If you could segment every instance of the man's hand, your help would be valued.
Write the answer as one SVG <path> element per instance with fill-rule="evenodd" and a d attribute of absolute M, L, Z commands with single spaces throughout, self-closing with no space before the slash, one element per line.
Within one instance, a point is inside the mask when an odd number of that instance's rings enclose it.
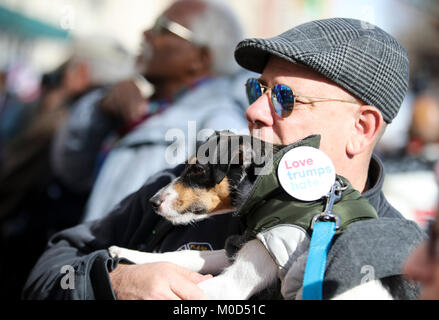
<path fill-rule="evenodd" d="M 194 300 L 207 299 L 206 295 L 196 284 L 211 278 L 211 275 L 202 275 L 171 263 L 165 262 L 159 262 L 136 265 L 129 265 L 119 264 L 116 269 L 109 274 L 114 291 L 118 300 Z"/>
<path fill-rule="evenodd" d="M 100 105 L 102 110 L 108 114 L 127 123 L 133 122 L 138 120 L 148 112 L 147 101 L 142 96 L 140 91 L 133 80 L 125 80 L 114 85 L 103 99 Z"/>

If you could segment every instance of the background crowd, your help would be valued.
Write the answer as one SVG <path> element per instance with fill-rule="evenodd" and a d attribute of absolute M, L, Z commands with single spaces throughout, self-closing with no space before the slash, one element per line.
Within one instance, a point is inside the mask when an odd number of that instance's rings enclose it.
<path fill-rule="evenodd" d="M 339 16 L 356 18 L 374 23 L 395 36 L 407 48 L 411 61 L 411 82 L 409 92 L 397 117 L 388 128 L 376 151 L 382 157 L 387 174 L 383 189 L 389 202 L 407 218 L 416 221 L 422 228 L 437 212 L 438 189 L 434 169 L 439 157 L 439 25 L 439 2 L 432 0 L 415 1 L 395 0 L 383 1 L 311 0 L 222 0 L 234 10 L 236 17 L 213 10 L 197 21 L 198 27 L 192 31 L 182 30 L 176 31 L 185 42 L 157 43 L 155 36 L 172 28 L 168 21 L 155 20 L 173 1 L 66 0 L 62 1 L 0 0 L 0 246 L 3 256 L 0 260 L 1 298 L 19 299 L 24 282 L 51 235 L 83 221 L 102 217 L 128 194 L 138 189 L 146 179 L 158 171 L 176 164 L 166 162 L 164 156 L 171 142 L 164 137 L 172 129 L 179 129 L 186 134 L 183 142 L 190 154 L 193 147 L 187 137 L 192 135 L 187 121 L 196 121 L 197 128 L 246 130 L 244 84 L 249 74 L 237 66 L 230 54 L 239 40 L 250 36 L 267 37 L 309 20 Z M 225 28 L 216 29 L 217 37 L 209 37 L 208 33 L 216 18 Z M 185 7 L 174 15 L 184 15 Z M 176 160 L 185 160 L 185 154 Z"/>

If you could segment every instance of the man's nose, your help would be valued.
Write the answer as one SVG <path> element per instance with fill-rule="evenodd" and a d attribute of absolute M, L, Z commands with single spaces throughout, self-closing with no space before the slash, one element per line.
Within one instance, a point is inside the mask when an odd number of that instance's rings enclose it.
<path fill-rule="evenodd" d="M 434 262 L 428 257 L 427 248 L 427 244 L 425 243 L 420 245 L 417 249 L 414 250 L 405 263 L 403 273 L 407 275 L 407 277 L 413 280 L 418 281 L 422 283 L 427 283 L 431 280 L 433 267 L 434 267 Z"/>
<path fill-rule="evenodd" d="M 256 101 L 249 106 L 246 111 L 246 117 L 249 123 L 250 123 L 257 127 L 272 126 L 274 122 L 270 104 L 271 102 L 268 94 L 264 94 L 259 97 Z"/>

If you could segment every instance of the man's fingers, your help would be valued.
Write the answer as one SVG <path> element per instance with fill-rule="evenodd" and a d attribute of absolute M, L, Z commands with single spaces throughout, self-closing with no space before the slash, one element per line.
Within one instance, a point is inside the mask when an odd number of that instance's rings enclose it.
<path fill-rule="evenodd" d="M 196 284 L 197 284 L 201 282 L 205 281 L 213 277 L 213 276 L 209 274 L 205 275 L 200 274 L 195 272 L 190 271 L 190 273 L 186 274 L 187 279 Z"/>
<path fill-rule="evenodd" d="M 119 264 L 117 268 L 110 273 L 110 277 L 112 285 L 118 299 L 129 299 L 178 300 L 183 299 L 188 300 L 203 299 L 207 299 L 206 294 L 196 285 L 200 282 L 212 278 L 211 275 L 202 275 L 177 265 L 166 262 L 159 262 L 155 263 L 150 263 L 135 265 L 125 265 Z"/>
<path fill-rule="evenodd" d="M 205 300 L 208 298 L 207 296 L 196 284 L 184 277 L 183 277 L 178 281 L 174 281 L 171 285 L 171 289 L 180 299 L 185 300 Z"/>
<path fill-rule="evenodd" d="M 209 274 L 207 275 L 203 275 L 185 268 L 175 265 L 176 269 L 176 274 L 177 278 L 172 282 L 171 289 L 178 297 L 184 300 L 204 300 L 208 298 L 204 292 L 196 285 L 201 282 L 212 278 L 213 276 Z"/>
<path fill-rule="evenodd" d="M 165 295 L 158 297 L 154 297 L 153 300 L 183 300 L 174 292 L 173 292 L 172 288 L 169 288 L 169 290 L 166 295 Z"/>
<path fill-rule="evenodd" d="M 213 278 L 213 275 L 209 274 L 203 275 L 198 274 L 198 276 L 196 276 L 196 279 L 193 279 L 193 282 L 197 284 L 199 283 L 207 280 Z"/>
<path fill-rule="evenodd" d="M 188 269 L 177 266 L 177 272 L 181 275 L 185 277 L 192 282 L 196 284 L 209 279 L 213 277 L 213 276 L 209 274 L 205 275 L 200 274 L 196 272 L 194 272 Z"/>

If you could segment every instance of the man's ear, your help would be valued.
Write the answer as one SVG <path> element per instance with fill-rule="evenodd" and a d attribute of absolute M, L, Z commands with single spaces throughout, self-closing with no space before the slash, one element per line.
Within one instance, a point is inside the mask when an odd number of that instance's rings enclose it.
<path fill-rule="evenodd" d="M 348 140 L 346 147 L 347 154 L 351 157 L 358 155 L 368 150 L 372 150 L 380 135 L 381 129 L 384 125 L 384 121 L 381 112 L 376 107 L 368 105 L 361 105 L 356 116 L 352 134 Z"/>

